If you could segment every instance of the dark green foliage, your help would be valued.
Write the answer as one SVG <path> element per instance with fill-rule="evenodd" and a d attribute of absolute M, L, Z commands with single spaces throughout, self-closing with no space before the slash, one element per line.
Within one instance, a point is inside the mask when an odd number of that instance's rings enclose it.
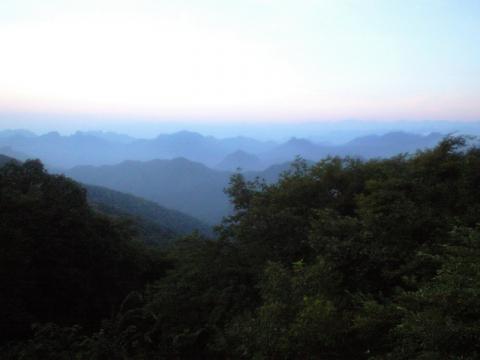
<path fill-rule="evenodd" d="M 197 354 L 205 354 L 210 357 L 219 356 L 227 351 L 224 331 L 225 327 L 232 317 L 240 314 L 254 304 L 256 295 L 253 288 L 252 273 L 234 246 L 227 243 L 207 240 L 194 236 L 177 242 L 170 252 L 170 257 L 175 265 L 174 269 L 168 272 L 166 277 L 150 286 L 148 290 L 148 303 L 147 308 L 157 316 L 162 337 L 158 340 L 164 348 L 171 352 L 182 356 L 193 356 Z"/>
<path fill-rule="evenodd" d="M 59 324 L 81 324 L 88 327 L 93 327 L 114 308 L 129 291 L 143 287 L 146 281 L 161 271 L 161 262 L 154 261 L 157 253 L 146 248 L 139 242 L 132 240 L 130 229 L 92 211 L 86 202 L 85 191 L 74 182 L 62 176 L 47 175 L 39 161 L 27 161 L 22 165 L 10 163 L 0 168 L 0 316 L 0 336 L 3 340 L 28 335 L 31 323 L 42 322 L 55 322 Z"/>
<path fill-rule="evenodd" d="M 33 338 L 18 332 L 23 339 L 4 348 L 3 357 L 35 359 L 53 354 L 59 359 L 168 359 L 172 358 L 337 359 L 479 359 L 480 352 L 480 150 L 466 146 L 464 138 L 447 138 L 434 149 L 384 160 L 361 161 L 349 158 L 328 158 L 312 166 L 300 160 L 274 184 L 258 180 L 248 181 L 240 174 L 233 176 L 227 192 L 236 211 L 218 227 L 218 239 L 210 240 L 196 234 L 175 242 L 166 251 L 166 257 L 157 259 L 129 242 L 128 230 L 94 213 L 86 206 L 83 192 L 66 178 L 51 177 L 52 186 L 43 185 L 45 175 L 37 163 L 8 166 L 2 178 L 2 201 L 10 199 L 2 209 L 8 222 L 2 221 L 2 244 L 9 244 L 8 239 L 18 239 L 2 256 L 2 265 L 13 282 L 4 281 L 2 290 L 9 294 L 2 304 L 2 316 L 14 314 L 9 323 L 45 322 L 35 327 Z M 109 265 L 90 264 L 80 278 L 61 261 L 76 264 L 76 256 L 69 255 L 69 248 L 58 245 L 60 232 L 81 243 L 80 253 L 91 246 L 100 254 L 96 259 Z M 34 318 L 29 307 L 32 292 L 38 300 L 45 296 L 56 304 L 56 309 L 45 306 Z M 38 278 L 29 282 L 18 282 L 29 270 L 27 254 L 35 254 Z M 106 319 L 97 327 L 75 315 L 76 307 L 91 314 L 90 320 Z M 109 304 L 110 314 L 100 311 L 98 301 L 85 296 L 91 291 Z M 131 258 L 144 269 L 157 269 L 167 262 L 171 267 L 163 273 L 149 270 L 147 275 L 130 263 Z M 98 276 L 101 286 L 91 289 L 83 283 L 94 274 Z M 59 285 L 39 294 L 37 289 L 51 281 Z M 119 297 L 127 294 L 127 290 L 133 290 L 118 307 L 112 306 Z M 65 304 L 69 306 L 68 319 L 61 317 Z M 46 203 L 41 199 L 54 195 L 56 200 Z M 39 244 L 33 252 L 30 243 Z M 33 211 L 21 212 L 22 206 Z M 102 235 L 86 226 L 85 221 Z M 27 217 L 36 221 L 23 222 Z M 13 211 L 21 216 L 8 215 Z"/>
<path fill-rule="evenodd" d="M 237 335 L 243 340 L 242 348 L 253 356 L 282 358 L 366 358 L 374 356 L 381 358 L 391 351 L 396 354 L 400 334 L 399 324 L 406 320 L 398 302 L 409 294 L 438 281 L 437 273 L 445 264 L 444 251 L 452 242 L 451 230 L 458 227 L 473 227 L 480 220 L 478 211 L 480 190 L 478 182 L 480 152 L 475 148 L 467 148 L 463 138 L 447 138 L 437 148 L 419 153 L 414 156 L 400 156 L 387 160 L 363 162 L 352 159 L 329 158 L 311 167 L 301 161 L 276 184 L 270 185 L 246 181 L 239 175 L 233 179 L 229 192 L 233 197 L 236 213 L 225 221 L 219 232 L 222 237 L 233 242 L 246 254 L 251 266 L 261 270 L 272 259 L 276 265 L 268 265 L 265 271 L 268 279 L 279 277 L 274 288 L 278 289 L 274 296 L 264 297 L 257 311 L 235 325 Z M 460 354 L 476 354 L 471 348 L 480 332 L 469 329 L 464 318 L 455 323 L 456 337 L 467 337 L 455 351 L 452 346 L 446 345 L 450 352 L 438 352 L 438 358 Z M 308 272 L 319 264 L 323 264 L 323 272 L 311 278 L 301 293 L 305 298 L 295 302 L 295 292 L 290 284 L 298 282 L 298 263 Z M 419 329 L 431 344 L 442 340 L 435 335 Z M 470 276 L 466 268 L 458 267 L 457 277 Z M 330 288 L 316 285 L 323 278 L 329 279 Z M 441 321 L 429 326 L 447 326 L 440 312 Z M 409 339 L 420 341 L 421 337 L 412 333 Z M 329 324 L 327 314 L 333 314 L 334 324 Z M 412 350 L 405 358 L 414 357 L 416 353 Z M 273 285 L 260 281 L 260 287 Z M 473 264 L 478 264 L 478 258 L 472 257 Z M 432 300 L 434 305 L 440 305 L 437 300 Z M 314 314 L 319 318 L 309 321 Z M 430 322 L 421 321 L 426 327 Z"/>
<path fill-rule="evenodd" d="M 8 163 L 13 162 L 18 162 L 15 159 L 5 155 L 1 154 L 0 155 L 0 167 L 3 166 Z"/>
<path fill-rule="evenodd" d="M 395 299 L 401 312 L 401 320 L 392 330 L 393 341 L 397 344 L 390 355 L 391 359 L 445 359 L 449 358 L 478 359 L 480 355 L 480 319 L 479 315 L 480 303 L 480 232 L 476 230 L 456 229 L 452 234 L 452 243 L 446 247 L 442 259 L 442 264 L 434 277 L 416 290 L 402 293 Z"/>

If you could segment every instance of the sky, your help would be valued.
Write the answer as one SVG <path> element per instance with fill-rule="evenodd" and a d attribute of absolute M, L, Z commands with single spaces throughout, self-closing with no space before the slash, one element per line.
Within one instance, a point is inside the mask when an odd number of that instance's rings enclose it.
<path fill-rule="evenodd" d="M 84 119 L 115 119 L 115 117 L 141 118 L 145 121 L 174 121 L 233 123 L 283 123 L 356 120 L 391 121 L 443 120 L 450 121 L 480 121 L 480 0 L 450 0 L 176 0 L 0 0 L 0 114 L 48 114 L 75 116 L 88 115 Z M 0 125 L 12 126 L 12 119 L 0 115 Z"/>

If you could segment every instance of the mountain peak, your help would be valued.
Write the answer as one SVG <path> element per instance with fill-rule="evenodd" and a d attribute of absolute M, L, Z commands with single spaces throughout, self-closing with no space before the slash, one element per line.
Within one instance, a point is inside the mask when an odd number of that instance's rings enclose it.
<path fill-rule="evenodd" d="M 313 144 L 313 143 L 306 139 L 301 138 L 291 137 L 285 144 L 285 145 L 304 146 L 312 146 Z"/>
<path fill-rule="evenodd" d="M 236 151 L 227 155 L 216 167 L 217 168 L 222 170 L 235 171 L 239 168 L 243 170 L 256 170 L 260 168 L 261 162 L 259 158 L 255 155 L 246 152 L 242 150 L 236 150 Z"/>

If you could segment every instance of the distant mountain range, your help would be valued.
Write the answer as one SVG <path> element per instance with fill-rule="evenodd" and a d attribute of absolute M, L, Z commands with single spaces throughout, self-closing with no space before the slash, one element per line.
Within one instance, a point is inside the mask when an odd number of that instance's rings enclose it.
<path fill-rule="evenodd" d="M 260 177 L 272 182 L 277 180 L 280 173 L 288 168 L 289 164 L 295 157 L 300 156 L 310 161 L 317 161 L 329 155 L 350 156 L 364 158 L 385 157 L 435 146 L 444 135 L 437 133 L 426 135 L 398 132 L 360 137 L 341 145 L 317 144 L 305 139 L 293 138 L 281 144 L 256 140 L 244 137 L 221 139 L 186 131 L 160 135 L 153 139 L 135 139 L 125 135 L 101 132 L 78 132 L 67 137 L 54 132 L 39 136 L 24 130 L 0 131 L 0 153 L 23 160 L 30 157 L 39 158 L 54 172 L 64 173 L 82 183 L 101 186 L 147 199 L 167 208 L 174 209 L 211 225 L 216 224 L 232 210 L 224 191 L 233 172 L 241 169 L 248 178 Z"/>
<path fill-rule="evenodd" d="M 309 140 L 294 137 L 282 144 L 269 141 L 260 141 L 245 137 L 237 137 L 221 139 L 186 131 L 160 135 L 153 139 L 135 139 L 126 135 L 104 132 L 78 132 L 69 136 L 62 136 L 58 133 L 54 132 L 38 136 L 25 130 L 0 130 L 0 152 L 24 159 L 28 157 L 39 158 L 51 168 L 59 169 L 82 165 L 91 165 L 95 166 L 117 164 L 126 160 L 147 161 L 157 159 L 167 160 L 181 157 L 217 169 L 230 171 L 240 168 L 244 171 L 265 169 L 274 164 L 291 161 L 298 155 L 315 162 L 328 155 L 352 156 L 365 158 L 386 157 L 403 152 L 409 152 L 435 146 L 444 135 L 438 133 L 432 133 L 427 136 L 402 132 L 394 132 L 383 135 L 373 135 L 361 137 L 340 145 L 334 145 L 323 143 L 315 143 Z"/>
<path fill-rule="evenodd" d="M 32 155 L 49 164 L 51 171 L 62 173 L 84 184 L 89 184 L 89 199 L 105 212 L 116 213 L 125 213 L 135 216 L 140 212 L 146 228 L 154 228 L 156 219 L 160 218 L 165 232 L 186 233 L 196 229 L 207 234 L 209 230 L 207 225 L 215 225 L 231 212 L 231 205 L 223 190 L 228 186 L 231 175 L 240 168 L 248 179 L 263 178 L 268 182 L 274 182 L 296 156 L 300 156 L 310 161 L 316 161 L 330 155 L 352 156 L 364 158 L 385 157 L 435 146 L 444 137 L 438 133 L 423 135 L 398 132 L 360 137 L 341 145 L 317 144 L 305 139 L 293 138 L 284 143 L 263 142 L 243 137 L 220 139 L 185 131 L 168 135 L 162 135 L 150 140 L 140 140 L 112 133 L 76 133 L 70 136 L 60 136 L 57 132 L 39 136 L 23 131 L 0 132 L 0 153 L 23 160 Z M 78 163 L 87 163 L 66 169 L 61 167 Z M 109 189 L 101 189 L 91 186 L 101 186 Z M 181 213 L 172 213 L 169 208 Z"/>

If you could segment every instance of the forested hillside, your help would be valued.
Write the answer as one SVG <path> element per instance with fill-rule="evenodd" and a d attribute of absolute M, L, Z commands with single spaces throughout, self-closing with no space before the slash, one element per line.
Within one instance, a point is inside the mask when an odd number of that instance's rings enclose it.
<path fill-rule="evenodd" d="M 134 225 L 141 234 L 145 241 L 149 243 L 158 243 L 158 236 L 163 240 L 169 239 L 171 240 L 180 235 L 186 235 L 196 231 L 204 235 L 209 236 L 213 234 L 211 227 L 192 217 L 177 211 L 165 208 L 153 202 L 128 194 L 123 193 L 106 188 L 95 186 L 82 184 L 81 186 L 86 189 L 87 201 L 96 209 L 111 216 L 120 217 L 130 217 L 134 223 Z"/>
<path fill-rule="evenodd" d="M 36 323 L 54 322 L 60 325 L 80 324 L 87 329 L 96 329 L 101 318 L 108 317 L 125 296 L 134 289 L 142 289 L 147 282 L 159 276 L 164 267 L 155 249 L 149 249 L 135 237 L 130 228 L 123 222 L 113 220 L 94 211 L 88 206 L 84 190 L 71 180 L 61 176 L 54 176 L 46 173 L 39 161 L 28 161 L 23 164 L 11 162 L 0 168 L 0 336 L 1 342 L 27 337 L 31 334 L 31 326 Z"/>
<path fill-rule="evenodd" d="M 16 162 L 17 160 L 8 156 L 1 154 L 0 155 L 0 166 L 2 166 L 10 162 Z"/>
<path fill-rule="evenodd" d="M 328 158 L 311 166 L 300 160 L 274 184 L 246 180 L 240 173 L 232 176 L 228 190 L 235 212 L 220 224 L 215 240 L 194 235 L 175 242 L 163 253 L 135 242 L 123 226 L 90 210 L 80 188 L 64 177 L 46 175 L 38 162 L 7 166 L 0 170 L 1 221 L 1 280 L 3 325 L 1 359 L 178 359 L 182 358 L 211 359 L 479 359 L 480 347 L 480 149 L 466 146 L 463 138 L 446 138 L 434 149 L 384 160 L 363 161 L 351 158 Z M 30 334 L 27 328 L 30 323 L 37 323 Z"/>

